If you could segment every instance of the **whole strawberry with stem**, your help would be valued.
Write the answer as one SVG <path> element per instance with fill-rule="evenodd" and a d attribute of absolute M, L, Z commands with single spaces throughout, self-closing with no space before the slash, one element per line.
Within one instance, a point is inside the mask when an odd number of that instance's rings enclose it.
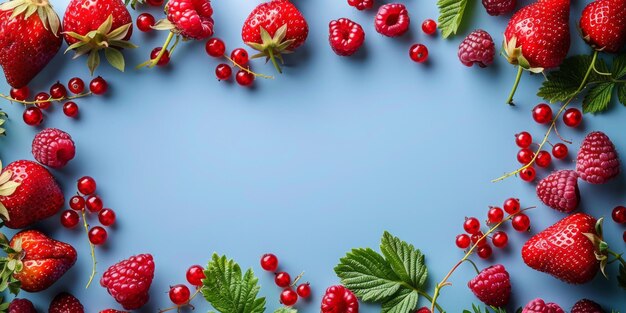
<path fill-rule="evenodd" d="M 26 86 L 37 74 L 42 71 L 57 53 L 62 43 L 60 36 L 61 28 L 59 18 L 47 0 L 13 0 L 0 5 L 0 65 L 3 69 L 8 84 L 14 88 L 20 88 Z"/>
<path fill-rule="evenodd" d="M 512 105 L 514 95 L 524 70 L 535 73 L 539 73 L 546 69 L 557 67 L 563 62 L 569 50 L 571 38 L 570 39 L 569 22 L 570 0 L 540 0 L 523 8 L 514 14 L 508 24 L 504 34 L 503 52 L 508 62 L 519 67 L 514 85 L 507 102 Z"/>
<path fill-rule="evenodd" d="M 592 47 L 597 50 L 612 53 L 617 53 L 626 43 L 626 0 L 597 0 L 588 4 L 584 9 L 581 16 L 579 24 L 583 39 Z"/>
<path fill-rule="evenodd" d="M 278 72 L 282 74 L 282 70 L 277 61 L 283 62 L 282 54 L 291 53 L 304 44 L 308 36 L 308 24 L 301 12 L 288 0 L 275 0 L 260 4 L 252 11 L 245 21 L 241 33 L 243 41 L 252 48 L 260 52 L 251 58 L 265 57 L 267 61 L 270 60 Z"/>
<path fill-rule="evenodd" d="M 87 54 L 87 64 L 92 75 L 100 63 L 100 50 L 104 51 L 105 60 L 115 68 L 123 72 L 125 68 L 125 61 L 121 49 L 137 48 L 129 40 L 132 35 L 132 18 L 127 8 L 121 0 L 71 0 L 67 8 L 63 20 L 63 24 L 65 32 L 64 37 L 69 46 L 65 52 L 75 50 L 75 58 Z"/>

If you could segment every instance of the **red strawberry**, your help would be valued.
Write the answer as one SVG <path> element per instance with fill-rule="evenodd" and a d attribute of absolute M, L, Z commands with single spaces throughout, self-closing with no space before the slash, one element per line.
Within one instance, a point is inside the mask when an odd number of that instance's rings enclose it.
<path fill-rule="evenodd" d="M 48 313 L 84 313 L 85 311 L 83 306 L 77 298 L 70 294 L 65 292 L 62 292 L 55 297 L 50 304 L 49 308 Z"/>
<path fill-rule="evenodd" d="M 8 313 L 37 313 L 37 312 L 32 302 L 27 299 L 14 298 L 11 302 L 8 307 Z"/>
<path fill-rule="evenodd" d="M 584 40 L 595 49 L 612 53 L 617 53 L 626 43 L 626 0 L 597 0 L 590 3 L 584 8 L 580 21 L 580 27 Z"/>
<path fill-rule="evenodd" d="M 4 71 L 8 84 L 15 88 L 20 88 L 26 86 L 51 60 L 57 53 L 60 48 L 62 41 L 58 35 L 60 31 L 60 23 L 57 15 L 47 1 L 40 2 L 27 0 L 14 0 L 0 4 L 0 64 Z"/>
<path fill-rule="evenodd" d="M 565 218 L 529 239 L 525 244 L 522 250 L 522 256 L 525 263 L 530 267 L 536 270 L 547 273 L 566 282 L 573 284 L 580 284 L 585 283 L 593 279 L 600 268 L 600 264 L 595 255 L 596 250 L 592 242 L 583 234 L 596 234 L 595 226 L 596 219 L 584 213 L 576 213 Z"/>
<path fill-rule="evenodd" d="M 278 72 L 283 73 L 276 60 L 276 58 L 282 61 L 282 54 L 290 53 L 302 45 L 306 41 L 308 34 L 308 25 L 305 19 L 299 10 L 288 0 L 274 0 L 259 5 L 253 10 L 245 21 L 242 30 L 242 39 L 246 44 L 261 52 L 252 58 L 262 57 L 271 60 Z"/>
<path fill-rule="evenodd" d="M 209 0 L 170 0 L 167 5 L 167 18 L 181 34 L 184 38 L 200 40 L 205 39 L 213 35 L 214 22 L 212 18 L 213 10 Z"/>
<path fill-rule="evenodd" d="M 132 310 L 139 309 L 149 301 L 149 291 L 154 275 L 155 265 L 151 254 L 141 254 L 129 258 L 109 267 L 105 272 L 100 280 L 100 284 L 107 289 L 110 295 L 127 310 Z"/>
<path fill-rule="evenodd" d="M 576 170 L 582 179 L 593 184 L 602 184 L 617 176 L 620 172 L 620 163 L 618 155 L 614 145 L 607 135 L 601 132 L 590 132 L 585 138 L 582 143 L 577 157 Z"/>
<path fill-rule="evenodd" d="M 468 286 L 479 300 L 490 306 L 501 307 L 507 305 L 509 301 L 511 293 L 511 287 L 509 274 L 503 265 L 498 264 L 482 270 L 475 278 L 468 282 Z"/>
<path fill-rule="evenodd" d="M 507 26 L 505 33 L 504 52 L 510 64 L 518 65 L 518 74 L 511 94 L 507 102 L 512 104 L 512 99 L 524 69 L 534 72 L 538 72 L 559 66 L 567 55 L 570 45 L 569 17 L 570 5 L 570 0 L 540 0 L 523 8 L 513 15 Z"/>
<path fill-rule="evenodd" d="M 132 44 L 128 42 L 132 34 L 132 18 L 127 8 L 121 0 L 71 0 L 65 12 L 63 23 L 65 31 L 64 37 L 69 46 L 66 51 L 75 50 L 75 57 L 86 54 L 90 55 L 87 62 L 92 75 L 99 64 L 99 51 L 104 49 L 104 54 L 108 62 L 120 71 L 124 71 L 125 65 L 123 56 L 119 50 L 123 48 L 137 48 Z"/>
<path fill-rule="evenodd" d="M 580 195 L 578 185 L 578 175 L 575 171 L 569 170 L 561 170 L 554 172 L 540 181 L 536 189 L 537 194 L 544 204 L 559 211 L 567 213 L 571 212 L 578 207 L 580 200 Z"/>
<path fill-rule="evenodd" d="M 15 229 L 24 228 L 34 223 L 47 218 L 56 214 L 64 204 L 64 196 L 59 186 L 49 171 L 42 166 L 34 162 L 23 160 L 14 162 L 8 165 L 0 176 L 0 185 L 8 183 L 1 178 L 10 179 L 14 182 L 19 184 L 15 191 L 8 195 L 2 190 L 0 190 L 0 213 L 5 221 L 7 227 Z M 8 176 L 4 173 L 10 173 Z"/>
<path fill-rule="evenodd" d="M 605 312 L 599 304 L 591 300 L 587 299 L 582 299 L 575 303 L 571 310 L 571 313 L 605 313 Z"/>

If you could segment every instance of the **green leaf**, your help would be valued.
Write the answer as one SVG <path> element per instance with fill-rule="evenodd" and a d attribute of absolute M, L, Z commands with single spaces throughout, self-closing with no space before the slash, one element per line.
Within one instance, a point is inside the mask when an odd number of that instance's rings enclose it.
<path fill-rule="evenodd" d="M 463 16 L 468 0 L 438 0 L 437 5 L 439 9 L 439 13 L 438 24 L 442 32 L 442 36 L 445 38 L 457 33 L 459 27 L 462 21 Z"/>
<path fill-rule="evenodd" d="M 619 102 L 626 106 L 626 84 L 622 83 L 623 84 L 619 84 L 617 88 L 617 94 Z"/>
<path fill-rule="evenodd" d="M 427 269 L 424 263 L 424 255 L 412 245 L 400 240 L 399 238 L 392 236 L 389 232 L 385 232 L 381 242 L 381 251 L 395 273 L 402 281 L 415 288 L 421 289 L 425 282 L 427 277 Z"/>
<path fill-rule="evenodd" d="M 616 56 L 613 60 L 612 68 L 613 78 L 618 79 L 623 78 L 621 77 L 626 76 L 626 53 Z"/>
<path fill-rule="evenodd" d="M 90 71 L 91 75 L 93 75 L 96 68 L 99 66 L 100 62 L 100 56 L 98 50 L 92 50 L 89 54 L 87 62 L 88 67 Z"/>
<path fill-rule="evenodd" d="M 274 313 L 297 313 L 297 310 L 292 308 L 287 307 L 283 307 L 274 311 Z"/>
<path fill-rule="evenodd" d="M 124 72 L 125 64 L 124 58 L 121 52 L 115 48 L 105 48 L 104 51 L 105 57 L 111 66 L 112 66 L 122 72 Z"/>
<path fill-rule="evenodd" d="M 607 109 L 610 102 L 613 90 L 615 84 L 611 82 L 604 82 L 593 86 L 585 96 L 583 100 L 583 113 L 598 113 Z"/>
<path fill-rule="evenodd" d="M 382 303 L 382 308 L 381 313 L 406 313 L 411 312 L 416 308 L 419 297 L 419 294 L 410 289 L 406 288 L 402 288 L 394 297 Z"/>
<path fill-rule="evenodd" d="M 592 57 L 588 55 L 578 55 L 566 59 L 557 70 L 550 72 L 547 76 L 547 80 L 544 81 L 537 94 L 540 97 L 551 103 L 567 100 L 572 97 L 579 87 L 591 63 Z M 608 80 L 608 77 L 603 77 L 592 71 L 588 79 L 588 82 Z M 596 60 L 596 68 L 601 71 L 608 72 L 606 65 L 603 60 Z"/>
<path fill-rule="evenodd" d="M 626 290 L 626 266 L 625 268 L 624 264 L 620 264 L 619 268 L 618 277 L 617 275 L 618 284 L 622 289 Z"/>

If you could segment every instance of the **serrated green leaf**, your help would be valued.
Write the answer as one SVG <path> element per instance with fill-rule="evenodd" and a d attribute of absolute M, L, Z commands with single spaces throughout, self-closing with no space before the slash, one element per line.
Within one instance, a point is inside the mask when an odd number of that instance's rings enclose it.
<path fill-rule="evenodd" d="M 540 97 L 551 103 L 567 100 L 572 97 L 579 87 L 592 61 L 592 57 L 588 55 L 578 55 L 566 59 L 561 65 L 558 70 L 552 71 L 547 75 L 547 80 L 544 81 L 537 94 Z M 603 77 L 592 71 L 587 82 L 601 82 L 611 79 L 608 77 Z M 605 62 L 601 60 L 596 60 L 596 67 L 599 71 L 608 72 Z"/>
<path fill-rule="evenodd" d="M 617 275 L 618 284 L 622 289 L 626 290 L 626 266 L 625 268 L 624 264 L 620 264 L 619 268 L 618 277 Z"/>
<path fill-rule="evenodd" d="M 601 112 L 607 109 L 610 102 L 613 90 L 615 84 L 611 82 L 604 82 L 593 86 L 585 96 L 583 100 L 583 113 L 591 113 L 593 114 Z"/>
<path fill-rule="evenodd" d="M 424 255 L 412 245 L 405 242 L 396 237 L 392 236 L 389 232 L 385 232 L 381 241 L 381 251 L 387 261 L 390 265 L 396 275 L 404 282 L 416 289 L 421 289 L 425 282 L 427 277 L 427 269 L 424 263 Z"/>
<path fill-rule="evenodd" d="M 402 288 L 399 292 L 394 295 L 394 297 L 382 303 L 381 313 L 408 313 L 413 311 L 417 305 L 419 298 L 419 294 L 411 289 L 406 288 Z"/>
<path fill-rule="evenodd" d="M 284 307 L 283 307 L 274 311 L 274 313 L 297 313 L 297 310 L 292 308 Z"/>
<path fill-rule="evenodd" d="M 442 36 L 445 38 L 457 33 L 459 27 L 460 27 L 468 0 L 438 0 L 437 5 L 439 9 L 438 27 L 442 32 Z"/>
<path fill-rule="evenodd" d="M 612 70 L 613 78 L 618 79 L 623 78 L 621 77 L 626 76 L 626 54 L 623 54 L 616 56 L 613 60 L 612 66 Z"/>
<path fill-rule="evenodd" d="M 115 48 L 105 48 L 104 51 L 105 57 L 111 66 L 112 66 L 122 72 L 124 72 L 125 64 L 124 58 L 121 52 Z"/>
<path fill-rule="evenodd" d="M 625 106 L 626 106 L 626 84 L 622 83 L 617 85 L 617 94 L 619 102 Z"/>

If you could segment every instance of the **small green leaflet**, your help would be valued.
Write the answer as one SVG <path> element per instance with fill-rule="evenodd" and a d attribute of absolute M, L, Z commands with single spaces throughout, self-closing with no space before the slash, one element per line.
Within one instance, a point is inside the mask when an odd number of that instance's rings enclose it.
<path fill-rule="evenodd" d="M 424 263 L 424 255 L 413 246 L 385 231 L 381 240 L 380 248 L 382 255 L 369 248 L 354 249 L 341 259 L 339 264 L 335 267 L 335 271 L 344 286 L 351 290 L 357 297 L 366 302 L 373 302 L 382 304 L 382 313 L 410 313 L 416 308 L 419 298 L 418 291 L 421 292 L 427 277 L 427 269 Z"/>
<path fill-rule="evenodd" d="M 292 308 L 284 307 L 278 309 L 273 313 L 297 313 L 297 310 Z"/>
<path fill-rule="evenodd" d="M 7 114 L 0 109 L 0 136 L 5 136 L 6 134 L 6 132 L 3 126 L 5 123 L 7 119 Z"/>
<path fill-rule="evenodd" d="M 626 267 L 624 264 L 620 264 L 619 268 L 618 277 L 617 275 L 618 284 L 622 289 L 626 290 Z"/>
<path fill-rule="evenodd" d="M 463 313 L 507 313 L 507 310 L 503 308 L 491 306 L 485 306 L 483 311 L 480 305 L 472 304 L 472 310 L 463 310 Z M 516 313 L 520 313 L 522 312 L 522 308 L 518 308 L 515 312 Z"/>
<path fill-rule="evenodd" d="M 468 0 L 438 0 L 437 5 L 439 9 L 439 13 L 438 24 L 442 32 L 442 35 L 445 39 L 451 35 L 456 34 L 461 24 L 462 20 Z"/>

